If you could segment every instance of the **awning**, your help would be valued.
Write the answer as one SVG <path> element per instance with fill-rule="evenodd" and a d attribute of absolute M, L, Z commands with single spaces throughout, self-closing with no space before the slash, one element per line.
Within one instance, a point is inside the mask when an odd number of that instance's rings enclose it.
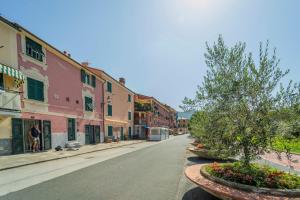
<path fill-rule="evenodd" d="M 14 83 L 15 81 L 15 86 L 18 88 L 24 83 L 25 77 L 22 73 L 22 72 L 18 70 L 13 68 L 0 63 L 0 73 L 2 73 L 12 77 L 15 78 Z"/>
<path fill-rule="evenodd" d="M 23 80 L 25 80 L 25 76 L 22 73 L 22 72 L 13 68 L 0 63 L 0 73 L 2 73 L 15 78 L 21 80 L 25 81 Z"/>

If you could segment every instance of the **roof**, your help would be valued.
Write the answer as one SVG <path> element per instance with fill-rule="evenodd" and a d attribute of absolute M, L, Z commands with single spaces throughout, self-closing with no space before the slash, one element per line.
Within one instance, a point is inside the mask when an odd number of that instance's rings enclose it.
<path fill-rule="evenodd" d="M 108 74 L 104 71 L 100 69 L 88 66 L 85 66 L 90 70 L 96 75 L 103 79 L 104 79 L 103 75 L 101 74 L 104 74 L 112 79 L 116 82 L 122 87 L 128 90 L 134 94 L 135 94 L 135 92 L 131 90 L 124 85 L 123 85 L 117 80 Z"/>
<path fill-rule="evenodd" d="M 85 66 L 75 60 L 62 52 L 63 51 L 58 50 L 58 49 L 47 42 L 34 34 L 33 33 L 29 31 L 25 28 L 18 24 L 14 22 L 12 22 L 5 18 L 1 16 L 0 17 L 0 21 L 1 21 L 15 29 L 20 32 L 23 31 L 29 34 L 35 38 L 46 44 L 48 46 L 53 49 L 60 54 L 64 56 L 64 58 L 73 62 L 85 69 L 91 73 L 93 73 L 89 68 Z M 103 78 L 99 77 L 100 79 L 104 80 Z"/>

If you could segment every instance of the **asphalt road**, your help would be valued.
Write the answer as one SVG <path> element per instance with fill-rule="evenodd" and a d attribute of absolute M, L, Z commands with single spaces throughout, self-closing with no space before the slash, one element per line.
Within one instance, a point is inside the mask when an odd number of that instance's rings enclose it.
<path fill-rule="evenodd" d="M 190 140 L 186 135 L 182 136 L 178 136 L 174 138 L 152 146 L 120 156 L 79 170 L 50 180 L 1 197 L 0 199 L 11 200 L 95 200 L 150 200 L 203 199 L 213 199 L 212 197 L 186 180 L 183 174 L 184 165 L 188 164 L 186 157 L 186 148 Z"/>

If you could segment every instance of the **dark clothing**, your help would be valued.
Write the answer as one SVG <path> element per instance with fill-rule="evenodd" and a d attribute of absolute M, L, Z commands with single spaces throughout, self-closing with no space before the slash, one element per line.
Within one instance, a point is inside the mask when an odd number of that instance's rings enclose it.
<path fill-rule="evenodd" d="M 31 133 L 32 137 L 36 138 L 37 137 L 39 136 L 39 131 L 34 127 L 32 128 L 31 129 Z"/>

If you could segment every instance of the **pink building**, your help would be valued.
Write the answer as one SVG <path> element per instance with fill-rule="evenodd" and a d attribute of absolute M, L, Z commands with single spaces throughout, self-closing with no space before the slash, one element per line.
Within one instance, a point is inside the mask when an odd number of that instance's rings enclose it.
<path fill-rule="evenodd" d="M 42 151 L 60 146 L 64 147 L 68 143 L 74 143 L 87 144 L 104 142 L 104 118 L 103 111 L 104 81 L 101 77 L 97 76 L 86 67 L 72 59 L 70 54 L 66 52 L 60 52 L 55 48 L 31 33 L 19 25 L 11 23 L 10 26 L 16 30 L 17 57 L 19 70 L 26 76 L 24 84 L 20 89 L 21 93 L 20 97 L 21 101 L 21 113 L 20 117 L 12 119 L 12 129 L 11 140 L 12 146 L 11 153 L 21 153 L 29 151 L 31 147 L 29 135 L 31 127 L 36 123 L 41 131 L 40 140 L 40 147 Z"/>

